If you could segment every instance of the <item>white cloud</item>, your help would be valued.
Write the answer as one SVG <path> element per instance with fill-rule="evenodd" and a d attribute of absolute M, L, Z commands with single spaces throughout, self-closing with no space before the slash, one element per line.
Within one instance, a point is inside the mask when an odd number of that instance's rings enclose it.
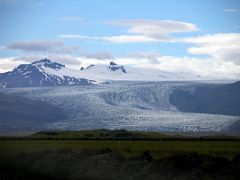
<path fill-rule="evenodd" d="M 203 78 L 216 79 L 239 79 L 240 75 L 240 65 L 237 65 L 230 61 L 218 60 L 211 58 L 200 58 L 182 57 L 166 56 L 162 56 L 156 52 L 139 52 L 132 55 L 114 58 L 114 62 L 122 65 L 126 65 L 126 69 L 130 66 L 134 67 L 151 68 L 159 69 L 165 71 L 176 73 L 180 73 L 199 76 Z M 90 57 L 78 56 L 79 57 L 71 56 L 64 56 L 53 54 L 47 57 L 48 58 L 54 61 L 64 64 L 70 68 L 79 70 L 81 66 L 85 67 L 91 64 L 102 64 L 106 65 L 110 62 L 103 59 L 99 59 L 94 57 Z M 20 64 L 27 63 L 38 60 L 45 57 L 41 56 L 33 56 L 31 57 L 26 57 L 0 58 L 0 72 L 4 72 L 8 70 L 11 70 L 15 67 Z"/>
<path fill-rule="evenodd" d="M 160 41 L 154 38 L 150 37 L 149 37 L 142 35 L 125 35 L 107 36 L 92 36 L 76 35 L 67 34 L 63 34 L 58 36 L 58 37 L 68 39 L 81 39 L 86 40 L 101 41 L 105 41 L 113 43 L 143 43 L 154 42 L 158 42 Z"/>
<path fill-rule="evenodd" d="M 64 35 L 59 35 L 60 38 L 71 39 L 82 39 L 87 40 L 102 41 L 106 41 L 114 43 L 132 43 L 149 42 L 157 42 L 159 41 L 154 38 L 153 38 L 141 35 L 127 35 L 109 36 L 102 36 L 104 37 L 92 36 L 76 35 L 66 34 L 62 34 Z"/>
<path fill-rule="evenodd" d="M 142 35 L 118 35 L 120 36 L 115 36 L 103 37 L 100 39 L 107 41 L 115 43 L 136 43 L 157 42 L 158 40 L 154 38 Z"/>
<path fill-rule="evenodd" d="M 21 56 L 5 58 L 0 57 L 0 73 L 1 73 L 13 70 L 16 67 L 21 64 L 28 64 L 35 61 L 42 59 L 47 58 L 55 62 L 57 62 L 65 65 L 70 68 L 75 69 L 79 69 L 82 64 L 81 59 L 81 58 L 76 57 L 69 55 L 53 54 L 49 54 L 45 56 L 43 55 L 39 55 Z"/>
<path fill-rule="evenodd" d="M 109 22 L 110 24 L 124 26 L 129 27 L 128 32 L 134 34 L 142 34 L 149 37 L 153 37 L 164 41 L 165 40 L 169 38 L 169 34 L 173 33 L 182 32 L 191 32 L 196 31 L 199 29 L 194 25 L 195 24 L 178 21 L 168 20 L 160 20 L 142 19 L 132 19 L 128 20 L 114 20 Z"/>
<path fill-rule="evenodd" d="M 240 75 L 240 33 L 220 33 L 216 34 L 213 34 L 177 39 L 176 42 L 193 44 L 193 47 L 188 48 L 188 52 L 195 55 L 209 55 L 205 58 L 162 56 L 157 51 L 137 52 L 120 57 L 114 58 L 114 61 L 120 64 L 147 68 L 154 68 L 175 73 L 193 74 L 204 78 L 221 79 L 239 79 Z M 71 68 L 78 69 L 82 66 L 86 66 L 90 64 L 107 64 L 106 58 L 113 57 L 109 52 L 98 52 L 96 53 L 87 53 L 77 56 L 73 56 L 57 54 L 52 54 L 48 58 L 66 65 Z M 34 61 L 41 58 L 28 59 L 23 57 L 19 58 L 11 58 L 0 62 L 1 71 L 8 70 L 17 64 L 15 63 Z M 98 39 L 98 37 L 83 37 L 88 38 Z M 74 38 L 83 38 L 76 35 L 74 35 Z"/>
<path fill-rule="evenodd" d="M 57 36 L 60 38 L 69 39 L 78 39 L 93 40 L 103 40 L 102 37 L 93 36 L 89 36 L 74 34 L 62 34 Z"/>
<path fill-rule="evenodd" d="M 233 8 L 227 8 L 222 10 L 224 11 L 222 12 L 233 13 L 238 12 L 240 10 Z"/>
<path fill-rule="evenodd" d="M 187 38 L 183 38 L 178 40 L 179 42 L 195 44 L 198 45 L 188 49 L 188 52 L 195 55 L 208 55 L 216 60 L 230 61 L 235 63 L 236 64 L 240 64 L 240 33 L 219 33 L 217 34 L 213 34 L 194 37 Z"/>
<path fill-rule="evenodd" d="M 155 64 L 154 67 L 163 70 L 173 72 L 189 74 L 193 74 L 204 78 L 221 79 L 239 79 L 240 75 L 240 66 L 235 66 L 237 65 L 232 62 L 228 62 L 220 60 L 218 61 L 212 58 L 199 58 L 181 57 L 163 56 L 158 58 L 158 60 L 159 64 Z M 147 65 L 144 66 L 147 67 Z"/>
<path fill-rule="evenodd" d="M 64 42 L 62 41 L 58 41 L 40 40 L 35 40 L 31 41 L 21 41 L 12 43 L 7 46 L 7 49 L 14 50 L 31 51 L 46 51 L 54 49 L 57 47 L 61 47 L 64 46 Z"/>
<path fill-rule="evenodd" d="M 54 40 L 34 40 L 30 41 L 23 41 L 15 42 L 6 46 L 6 49 L 11 50 L 18 50 L 28 52 L 52 52 L 64 54 L 65 53 L 75 52 L 79 50 L 81 48 L 78 46 L 65 46 L 64 41 Z"/>
<path fill-rule="evenodd" d="M 155 56 L 156 62 L 157 63 L 153 64 L 152 64 L 151 60 L 143 58 L 142 59 L 130 57 L 121 58 L 116 58 L 114 61 L 120 64 L 125 64 L 137 67 L 148 68 L 153 68 L 174 73 L 189 74 L 189 76 L 193 75 L 208 79 L 239 79 L 240 75 L 240 66 L 235 64 L 232 62 L 221 61 L 221 60 L 217 61 L 211 58 L 197 58 L 185 57 L 163 56 L 157 56 L 156 58 Z"/>
<path fill-rule="evenodd" d="M 129 57 L 143 60 L 145 59 L 146 60 L 151 64 L 157 64 L 159 63 L 158 58 L 159 57 L 161 56 L 159 52 L 152 50 L 153 51 L 137 52 L 136 52 L 128 54 Z"/>
<path fill-rule="evenodd" d="M 5 51 L 6 50 L 6 46 L 2 45 L 0 45 L 0 51 Z"/>
<path fill-rule="evenodd" d="M 101 40 L 110 42 L 115 43 L 138 43 L 143 42 L 141 43 L 152 42 L 175 42 L 174 38 L 170 36 L 173 33 L 188 32 L 192 32 L 200 30 L 194 25 L 195 24 L 178 21 L 166 20 L 161 20 L 139 19 L 134 19 L 126 20 L 115 20 L 107 22 L 109 24 L 122 26 L 126 26 L 128 29 L 128 34 L 115 35 L 111 36 L 91 36 L 75 35 L 67 34 L 63 35 L 59 35 L 60 38 L 78 39 L 97 40 Z"/>
<path fill-rule="evenodd" d="M 56 61 L 63 64 L 73 65 L 77 65 L 82 63 L 78 61 L 76 57 L 70 55 L 66 55 L 58 54 L 50 53 L 52 54 L 44 55 L 40 55 L 42 54 L 37 55 L 23 56 L 15 57 L 11 59 L 14 61 L 22 61 L 27 62 L 27 63 L 36 61 L 42 59 L 46 58 L 50 59 L 54 61 Z"/>
<path fill-rule="evenodd" d="M 175 73 L 189 74 L 189 76 L 193 75 L 208 79 L 239 79 L 240 75 L 240 65 L 237 65 L 232 62 L 228 61 L 221 60 L 217 60 L 213 58 L 204 58 L 182 57 L 166 56 L 162 56 L 155 51 L 150 51 L 146 52 L 138 52 L 124 56 L 115 58 L 114 61 L 115 62 L 122 65 L 126 65 L 126 68 L 130 66 L 134 67 L 149 68 L 153 68 Z M 110 61 L 95 59 L 96 58 L 77 57 L 78 60 L 82 62 L 82 66 L 86 67 L 90 64 L 108 64 Z"/>
<path fill-rule="evenodd" d="M 0 73 L 1 73 L 5 72 L 10 71 L 12 70 L 20 64 L 23 64 L 27 62 L 25 61 L 20 60 L 16 61 L 14 59 L 14 57 L 6 58 L 1 58 L 0 56 Z"/>
<path fill-rule="evenodd" d="M 99 51 L 101 52 L 91 53 L 85 53 L 80 56 L 85 57 L 91 59 L 91 58 L 94 59 L 105 60 L 105 61 L 107 60 L 114 59 L 113 55 L 109 52 L 105 51 Z"/>
<path fill-rule="evenodd" d="M 87 66 L 90 64 L 104 64 L 108 63 L 109 60 L 113 58 L 112 54 L 106 51 L 99 51 L 101 52 L 91 53 L 83 53 L 78 56 L 73 56 L 66 54 L 62 54 L 50 53 L 46 55 L 40 54 L 29 55 L 23 56 L 19 56 L 6 58 L 0 57 L 0 73 L 12 70 L 16 67 L 21 64 L 27 64 L 42 59 L 47 58 L 51 60 L 65 65 L 70 68 L 75 69 L 80 69 L 81 66 Z"/>

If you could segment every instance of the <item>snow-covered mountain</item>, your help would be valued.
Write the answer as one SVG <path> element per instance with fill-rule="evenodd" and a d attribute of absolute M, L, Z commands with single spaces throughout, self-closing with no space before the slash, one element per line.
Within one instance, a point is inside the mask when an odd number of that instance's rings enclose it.
<path fill-rule="evenodd" d="M 85 68 L 81 67 L 81 77 L 88 79 L 92 79 L 98 82 L 112 81 L 165 81 L 186 80 L 194 80 L 198 79 L 198 77 L 194 77 L 189 75 L 190 74 L 181 74 L 173 73 L 156 69 L 152 68 L 142 68 L 129 66 L 127 67 L 120 65 L 119 65 L 112 61 L 109 65 L 94 65 L 92 64 Z"/>
<path fill-rule="evenodd" d="M 189 75 L 177 74 L 159 70 L 155 69 L 146 68 L 126 67 L 119 65 L 112 61 L 107 65 L 96 65 L 92 64 L 85 68 L 81 67 L 81 70 L 76 70 L 65 67 L 66 66 L 49 60 L 50 59 L 42 59 L 42 60 L 34 62 L 30 64 L 24 64 L 20 65 L 12 71 L 0 74 L 0 87 L 6 88 L 11 87 L 37 87 L 42 86 L 77 85 L 88 85 L 113 81 L 160 81 L 183 80 L 189 80 L 198 79 L 195 77 L 189 77 Z"/>
<path fill-rule="evenodd" d="M 75 74 L 69 73 L 62 73 L 62 71 L 67 71 L 64 69 L 66 69 L 65 65 L 60 64 L 55 62 L 52 62 L 48 59 L 42 59 L 42 60 L 34 62 L 30 64 L 24 64 L 20 65 L 12 71 L 0 74 L 0 87 L 6 88 L 11 87 L 33 87 L 46 86 L 67 85 L 86 85 L 91 84 L 95 81 L 93 81 L 75 76 Z"/>

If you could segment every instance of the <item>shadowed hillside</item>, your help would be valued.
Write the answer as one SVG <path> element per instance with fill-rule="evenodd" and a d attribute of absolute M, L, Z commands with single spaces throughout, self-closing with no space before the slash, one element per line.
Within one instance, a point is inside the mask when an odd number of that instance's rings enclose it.
<path fill-rule="evenodd" d="M 29 131 L 36 130 L 36 129 L 40 130 L 45 128 L 45 124 L 43 123 L 57 121 L 65 118 L 65 116 L 61 109 L 55 106 L 39 100 L 30 100 L 26 98 L 15 95 L 0 93 L 0 126 L 1 132 L 14 131 L 14 130 L 19 131 L 19 129 L 22 131 Z"/>
<path fill-rule="evenodd" d="M 237 82 L 232 84 L 227 85 L 209 86 L 202 86 L 196 87 L 194 91 L 185 89 L 175 89 L 173 93 L 170 96 L 170 102 L 178 108 L 178 110 L 186 112 L 204 113 L 229 115 L 240 116 L 240 81 Z"/>

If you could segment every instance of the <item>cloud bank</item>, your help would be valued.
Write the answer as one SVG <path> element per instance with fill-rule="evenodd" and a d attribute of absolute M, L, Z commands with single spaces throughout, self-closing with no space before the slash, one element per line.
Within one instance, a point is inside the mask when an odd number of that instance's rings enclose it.
<path fill-rule="evenodd" d="M 64 45 L 64 41 L 56 40 L 33 40 L 31 41 L 23 41 L 15 42 L 11 44 L 7 45 L 6 49 L 13 50 L 18 50 L 28 52 L 45 52 L 70 53 L 74 51 L 77 51 L 81 48 L 78 46 L 66 46 Z"/>
<path fill-rule="evenodd" d="M 224 11 L 222 12 L 230 13 L 234 13 L 240 11 L 238 9 L 232 8 L 227 8 L 222 10 Z"/>
<path fill-rule="evenodd" d="M 207 55 L 211 57 L 216 60 L 230 61 L 238 65 L 240 65 L 240 33 L 219 33 L 217 34 L 213 34 L 194 37 L 186 38 L 179 39 L 179 42 L 186 43 L 188 43 L 196 45 L 188 49 L 188 52 L 194 55 Z"/>
<path fill-rule="evenodd" d="M 175 38 L 171 37 L 171 34 L 175 33 L 190 32 L 198 31 L 199 29 L 194 25 L 195 24 L 178 21 L 166 20 L 160 20 L 140 19 L 128 19 L 124 20 L 114 20 L 106 22 L 107 24 L 114 25 L 123 26 L 128 28 L 127 32 L 129 33 L 125 34 L 109 36 L 86 36 L 74 34 L 65 34 L 59 35 L 60 38 L 75 39 L 99 40 L 106 41 L 113 43 L 133 43 L 160 42 L 175 42 Z"/>
<path fill-rule="evenodd" d="M 59 35 L 60 38 L 110 42 L 111 43 L 159 43 L 163 42 L 170 43 L 178 43 L 187 44 L 190 46 L 185 50 L 190 54 L 181 57 L 169 56 L 162 56 L 161 53 L 155 50 L 149 51 L 145 51 L 133 52 L 129 54 L 124 54 L 114 57 L 111 52 L 103 51 L 91 53 L 87 52 L 79 52 L 78 54 L 72 55 L 80 49 L 78 45 L 70 46 L 66 46 L 63 40 L 39 40 L 15 42 L 4 47 L 0 47 L 0 49 L 17 50 L 25 52 L 43 53 L 47 51 L 47 58 L 57 61 L 70 67 L 76 69 L 80 69 L 80 66 L 86 66 L 90 64 L 108 64 L 110 60 L 114 59 L 117 63 L 131 66 L 149 68 L 154 68 L 175 73 L 193 74 L 204 78 L 219 79 L 239 79 L 240 75 L 240 33 L 220 33 L 203 35 L 188 37 L 184 37 L 184 33 L 199 31 L 199 28 L 194 24 L 180 21 L 164 20 L 136 19 L 128 19 L 124 20 L 114 20 L 105 22 L 105 23 L 116 26 L 121 26 L 126 28 L 126 33 L 118 35 L 90 36 L 86 36 L 79 34 L 65 34 Z M 42 55 L 37 55 L 35 56 L 24 56 L 8 58 L 0 58 L 0 71 L 4 71 L 8 70 L 17 64 L 31 62 L 46 57 Z M 173 33 L 182 33 L 183 37 L 174 37 Z M 75 19 L 74 17 L 69 17 L 61 20 L 71 21 Z M 231 10 L 226 10 L 230 12 Z"/>

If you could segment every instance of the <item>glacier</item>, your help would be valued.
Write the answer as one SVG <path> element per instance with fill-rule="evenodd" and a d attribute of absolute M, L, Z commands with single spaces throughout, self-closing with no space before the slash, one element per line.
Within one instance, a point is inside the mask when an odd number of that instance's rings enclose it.
<path fill-rule="evenodd" d="M 66 118 L 44 124 L 44 130 L 73 130 L 96 129 L 121 129 L 134 130 L 172 132 L 219 132 L 226 131 L 232 126 L 240 121 L 239 116 L 235 116 L 212 114 L 199 113 L 181 112 L 169 101 L 169 97 L 175 89 L 185 89 L 192 90 L 201 84 L 208 85 L 208 83 L 194 82 L 183 82 L 179 81 L 173 82 L 164 81 L 160 82 L 118 81 L 114 81 L 109 84 L 88 85 L 66 86 L 37 87 L 0 89 L 0 92 L 17 95 L 33 100 L 40 100 L 59 107 L 66 114 Z"/>

